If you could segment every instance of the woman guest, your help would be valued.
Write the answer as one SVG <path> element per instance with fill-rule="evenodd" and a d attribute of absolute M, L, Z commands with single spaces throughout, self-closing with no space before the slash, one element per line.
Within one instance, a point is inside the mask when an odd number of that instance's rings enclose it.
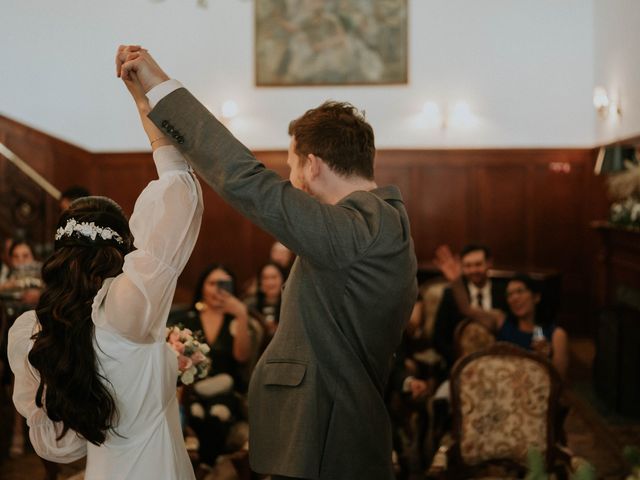
<path fill-rule="evenodd" d="M 8 256 L 10 260 L 10 267 L 8 277 L 6 281 L 0 284 L 0 291 L 5 291 L 10 290 L 19 294 L 18 300 L 20 304 L 33 308 L 39 300 L 41 283 L 40 278 L 40 271 L 41 265 L 36 259 L 31 244 L 23 240 L 15 240 L 11 244 L 8 250 Z"/>
<path fill-rule="evenodd" d="M 4 302 L 8 316 L 8 326 L 12 325 L 16 317 L 28 310 L 32 310 L 40 298 L 42 282 L 40 276 L 41 263 L 37 262 L 31 244 L 25 240 L 14 240 L 9 243 L 7 251 L 9 269 L 6 281 L 0 283 L 0 292 L 7 294 Z M 16 456 L 24 453 L 24 419 L 17 413 L 14 417 L 14 424 L 10 454 Z M 0 349 L 3 356 L 2 360 L 6 365 L 7 355 L 8 330 L 3 329 L 2 345 Z M 2 386 L 12 386 L 13 378 L 8 368 L 2 371 Z"/>
<path fill-rule="evenodd" d="M 258 272 L 257 279 L 257 293 L 253 296 L 246 298 L 245 302 L 250 312 L 255 313 L 261 324 L 265 332 L 264 348 L 273 336 L 278 326 L 281 302 L 282 287 L 285 281 L 285 273 L 282 267 L 277 263 L 270 261 L 263 265 Z"/>
<path fill-rule="evenodd" d="M 507 283 L 506 294 L 510 312 L 505 319 L 496 324 L 497 332 L 496 336 L 498 340 L 511 342 L 529 350 L 533 350 L 550 359 L 563 379 L 566 378 L 569 360 L 568 345 L 568 337 L 565 330 L 551 322 L 548 316 L 538 314 L 537 310 L 541 299 L 538 286 L 528 275 L 519 274 Z"/>
<path fill-rule="evenodd" d="M 213 264 L 206 268 L 201 274 L 196 286 L 192 310 L 183 321 L 184 326 L 194 332 L 201 331 L 206 342 L 210 348 L 211 367 L 209 377 L 194 384 L 192 402 L 189 409 L 188 424 L 195 432 L 200 442 L 198 451 L 202 469 L 207 469 L 213 466 L 218 456 L 229 449 L 226 444 L 231 427 L 242 418 L 242 406 L 235 392 L 244 393 L 246 389 L 242 366 L 249 360 L 251 353 L 251 341 L 249 331 L 249 315 L 247 307 L 235 295 L 235 277 L 229 269 L 221 264 Z"/>
<path fill-rule="evenodd" d="M 87 197 L 76 200 L 61 215 L 55 237 L 54 253 L 43 264 L 42 275 L 45 286 L 36 309 L 19 316 L 9 334 L 9 360 L 16 379 L 13 399 L 18 411 L 28 420 L 30 439 L 38 455 L 51 461 L 67 463 L 87 455 L 86 479 L 194 479 L 194 474 L 184 444 L 180 427 L 176 397 L 177 361 L 175 354 L 165 343 L 165 326 L 178 278 L 191 253 L 199 231 L 202 212 L 202 197 L 199 185 L 186 163 L 160 132 L 146 118 L 149 107 L 143 92 L 128 84 L 149 137 L 159 178 L 148 185 L 139 196 L 129 223 L 118 205 L 106 197 Z"/>

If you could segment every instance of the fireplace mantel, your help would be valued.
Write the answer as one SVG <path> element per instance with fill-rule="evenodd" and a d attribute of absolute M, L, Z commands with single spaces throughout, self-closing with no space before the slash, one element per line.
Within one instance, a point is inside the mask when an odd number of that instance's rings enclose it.
<path fill-rule="evenodd" d="M 624 415 L 640 417 L 640 356 L 638 346 L 640 342 L 640 230 L 623 228 L 604 222 L 600 222 L 591 225 L 598 233 L 600 244 L 596 262 L 596 290 L 594 294 L 600 312 L 596 339 L 597 353 L 594 365 L 594 378 L 596 390 L 601 398 L 612 408 Z"/>

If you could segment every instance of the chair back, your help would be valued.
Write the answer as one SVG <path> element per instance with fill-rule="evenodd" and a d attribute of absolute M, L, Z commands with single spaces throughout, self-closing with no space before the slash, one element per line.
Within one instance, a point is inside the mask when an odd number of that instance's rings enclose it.
<path fill-rule="evenodd" d="M 460 322 L 456 327 L 454 334 L 454 345 L 456 358 L 460 358 L 465 356 L 488 348 L 496 342 L 495 335 L 485 326 L 480 323 L 467 319 Z"/>
<path fill-rule="evenodd" d="M 453 435 L 455 443 L 454 457 L 462 467 L 478 467 L 496 463 L 517 468 L 526 466 L 527 452 L 530 448 L 535 448 L 545 456 L 547 467 L 551 466 L 554 460 L 555 430 L 553 426 L 561 385 L 560 377 L 548 361 L 536 354 L 507 343 L 498 342 L 487 349 L 463 357 L 454 365 L 451 375 L 451 388 L 453 419 Z"/>
<path fill-rule="evenodd" d="M 421 287 L 424 317 L 424 329 L 426 338 L 432 339 L 434 330 L 437 313 L 444 291 L 448 284 L 445 280 L 436 280 L 428 283 Z"/>

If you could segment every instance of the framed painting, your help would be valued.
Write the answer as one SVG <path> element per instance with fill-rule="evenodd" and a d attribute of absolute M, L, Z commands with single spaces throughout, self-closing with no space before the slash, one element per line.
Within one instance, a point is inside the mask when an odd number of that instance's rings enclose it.
<path fill-rule="evenodd" d="M 357 85 L 407 84 L 407 0 L 255 0 L 255 61 L 256 85 L 261 86 Z"/>

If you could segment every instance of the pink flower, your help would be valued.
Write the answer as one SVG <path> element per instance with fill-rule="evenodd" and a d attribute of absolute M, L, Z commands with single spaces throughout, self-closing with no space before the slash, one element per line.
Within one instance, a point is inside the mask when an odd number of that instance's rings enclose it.
<path fill-rule="evenodd" d="M 166 343 L 172 350 L 176 356 L 178 363 L 178 383 L 185 385 L 193 383 L 195 377 L 202 378 L 206 377 L 210 366 L 210 360 L 207 354 L 210 350 L 206 343 L 202 343 L 194 338 L 193 332 L 189 329 L 181 329 L 178 327 L 168 327 L 166 330 Z M 185 354 L 189 351 L 189 355 Z"/>
<path fill-rule="evenodd" d="M 178 358 L 178 367 L 181 372 L 183 372 L 190 368 L 193 364 L 192 360 L 184 355 L 180 355 Z"/>
<path fill-rule="evenodd" d="M 192 360 L 194 365 L 197 365 L 206 359 L 206 358 L 202 352 L 198 351 L 197 351 L 192 355 L 191 360 Z"/>
<path fill-rule="evenodd" d="M 175 330 L 172 330 L 167 339 L 168 342 L 173 345 L 174 344 L 178 342 L 179 342 L 180 335 L 179 332 L 174 329 Z"/>

